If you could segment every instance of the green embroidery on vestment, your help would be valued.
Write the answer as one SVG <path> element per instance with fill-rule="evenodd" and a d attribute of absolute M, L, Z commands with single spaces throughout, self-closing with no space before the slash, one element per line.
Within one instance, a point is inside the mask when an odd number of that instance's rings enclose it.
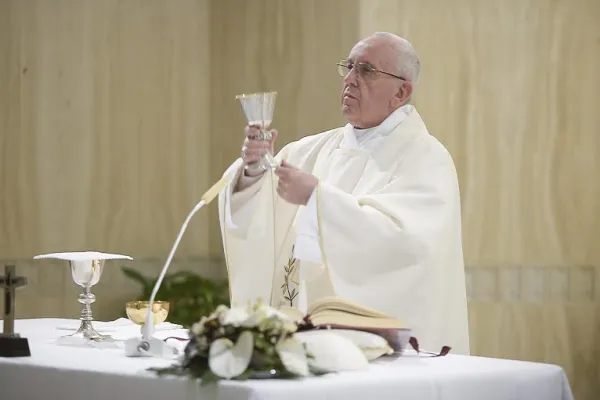
<path fill-rule="evenodd" d="M 293 300 L 297 297 L 298 293 L 297 289 L 290 287 L 293 282 L 292 278 L 297 269 L 298 265 L 298 260 L 293 257 L 294 251 L 294 246 L 292 246 L 292 256 L 288 259 L 288 263 L 284 267 L 285 274 L 284 277 L 284 282 L 281 287 L 282 293 L 286 301 L 288 301 L 290 306 L 293 306 Z"/>

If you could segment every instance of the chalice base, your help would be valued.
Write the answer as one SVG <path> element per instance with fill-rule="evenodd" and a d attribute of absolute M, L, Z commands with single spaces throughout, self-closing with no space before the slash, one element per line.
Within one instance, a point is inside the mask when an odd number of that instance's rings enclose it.
<path fill-rule="evenodd" d="M 115 342 L 111 335 L 104 335 L 97 332 L 93 327 L 91 321 L 81 321 L 81 324 L 78 330 L 74 333 L 70 335 L 64 335 L 58 339 L 59 344 L 71 345 L 84 344 L 90 342 L 107 342 L 105 343 Z"/>
<path fill-rule="evenodd" d="M 104 335 L 99 333 L 94 329 L 92 325 L 92 321 L 81 321 L 81 324 L 78 330 L 71 336 L 84 338 L 84 339 L 96 341 L 103 341 L 112 340 L 112 336 L 108 335 Z"/>

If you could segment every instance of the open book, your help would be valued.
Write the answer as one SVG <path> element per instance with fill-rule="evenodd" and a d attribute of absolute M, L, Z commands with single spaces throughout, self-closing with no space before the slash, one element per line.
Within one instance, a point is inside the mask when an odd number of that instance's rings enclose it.
<path fill-rule="evenodd" d="M 425 353 L 436 357 L 447 355 L 452 348 L 444 345 L 438 354 L 420 350 L 417 339 L 411 336 L 412 330 L 404 325 L 401 320 L 391 317 L 376 310 L 354 303 L 336 296 L 322 298 L 314 302 L 308 307 L 306 315 L 296 308 L 287 306 L 279 306 L 279 310 L 295 321 L 309 320 L 312 326 L 317 329 L 343 329 L 368 332 L 378 335 L 384 338 L 395 352 L 402 352 L 409 344 L 418 353 Z"/>
<path fill-rule="evenodd" d="M 411 336 L 411 330 L 404 326 L 403 322 L 373 309 L 354 303 L 339 297 L 324 297 L 309 305 L 306 316 L 297 308 L 286 306 L 277 308 L 295 321 L 308 320 L 315 329 L 342 329 L 368 332 L 383 337 L 395 352 L 402 352 L 406 347 Z"/>
<path fill-rule="evenodd" d="M 298 321 L 308 317 L 311 323 L 316 327 L 326 327 L 352 329 L 370 331 L 376 331 L 390 329 L 404 329 L 405 327 L 400 320 L 393 318 L 373 309 L 351 302 L 339 297 L 324 297 L 309 305 L 306 316 L 299 309 L 287 306 L 278 307 L 280 310 L 294 320 Z"/>

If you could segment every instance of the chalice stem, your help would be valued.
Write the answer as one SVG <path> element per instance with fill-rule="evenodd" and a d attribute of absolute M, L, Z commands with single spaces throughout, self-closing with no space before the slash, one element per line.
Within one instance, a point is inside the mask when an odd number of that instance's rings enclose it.
<path fill-rule="evenodd" d="M 92 294 L 89 286 L 83 286 L 83 293 L 79 295 L 78 301 L 82 304 L 82 308 L 80 316 L 81 323 L 80 327 L 74 336 L 80 336 L 86 339 L 93 340 L 100 340 L 108 338 L 108 336 L 99 334 L 94 328 L 92 324 L 93 318 L 91 308 L 91 304 L 95 302 L 95 295 Z"/>
<path fill-rule="evenodd" d="M 95 296 L 91 292 L 89 287 L 83 287 L 83 292 L 80 296 L 79 301 L 82 305 L 81 315 L 80 316 L 80 320 L 89 322 L 93 321 L 92 313 L 91 309 L 91 305 L 95 300 Z"/>

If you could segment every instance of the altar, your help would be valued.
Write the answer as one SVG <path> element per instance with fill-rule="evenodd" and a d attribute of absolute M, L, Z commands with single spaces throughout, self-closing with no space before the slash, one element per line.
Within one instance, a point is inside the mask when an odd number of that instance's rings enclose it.
<path fill-rule="evenodd" d="M 108 399 L 145 400 L 171 399 L 176 400 L 238 400 L 321 399 L 358 400 L 374 398 L 381 400 L 393 399 L 446 400 L 529 400 L 533 399 L 556 400 L 572 400 L 572 393 L 564 371 L 558 366 L 538 363 L 453 355 L 442 357 L 429 357 L 410 352 L 396 358 L 383 358 L 371 364 L 367 370 L 334 374 L 295 380 L 269 380 L 227 381 L 203 387 L 197 382 L 177 377 L 159 377 L 147 369 L 171 365 L 174 361 L 154 358 L 126 358 L 123 348 L 105 348 L 57 345 L 56 338 L 69 333 L 58 328 L 77 324 L 79 320 L 51 319 L 15 320 L 15 331 L 29 340 L 31 356 L 22 358 L 0 358 L 0 396 L 3 400 L 68 399 L 104 400 Z M 156 331 L 158 338 L 186 337 L 186 331 L 181 329 Z"/>

